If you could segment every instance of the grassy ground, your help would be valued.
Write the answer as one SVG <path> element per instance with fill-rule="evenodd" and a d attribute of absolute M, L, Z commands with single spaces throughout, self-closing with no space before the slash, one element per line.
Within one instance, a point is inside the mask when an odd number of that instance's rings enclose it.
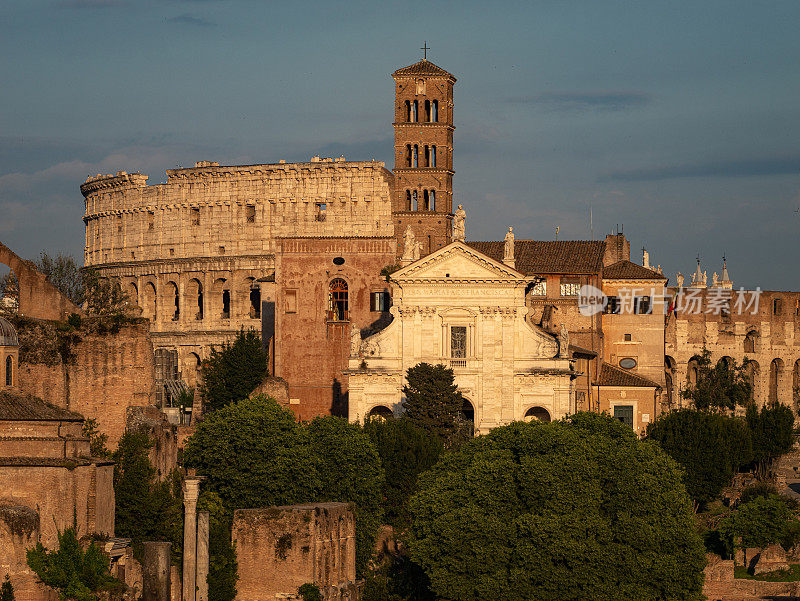
<path fill-rule="evenodd" d="M 754 575 L 749 574 L 747 570 L 744 566 L 737 566 L 734 570 L 734 576 L 738 579 L 745 579 L 775 582 L 785 582 L 800 581 L 800 564 L 790 564 L 789 570 L 784 570 L 775 572 L 771 572 Z"/>

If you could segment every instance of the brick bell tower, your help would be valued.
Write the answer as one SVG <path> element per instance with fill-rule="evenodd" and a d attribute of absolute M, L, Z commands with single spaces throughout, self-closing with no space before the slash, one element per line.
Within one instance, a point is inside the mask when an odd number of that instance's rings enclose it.
<path fill-rule="evenodd" d="M 420 246 L 421 256 L 447 245 L 451 240 L 452 213 L 453 145 L 453 87 L 456 81 L 454 76 L 426 59 L 394 72 L 395 88 L 395 153 L 393 213 L 396 237 L 398 242 L 397 257 L 402 256 L 404 247 L 403 234 L 410 225 Z"/>

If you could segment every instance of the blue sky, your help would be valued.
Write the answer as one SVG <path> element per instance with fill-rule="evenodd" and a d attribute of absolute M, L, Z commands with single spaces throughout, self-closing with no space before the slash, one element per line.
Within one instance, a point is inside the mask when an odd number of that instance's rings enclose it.
<path fill-rule="evenodd" d="M 592 208 L 596 238 L 622 226 L 639 261 L 643 245 L 674 281 L 675 272 L 691 273 L 698 253 L 711 278 L 725 253 L 735 285 L 799 290 L 800 172 L 800 3 L 795 1 L 642 1 L 414 2 L 275 2 L 239 0 L 3 0 L 0 11 L 0 240 L 30 259 L 43 250 L 83 255 L 83 200 L 78 187 L 89 173 L 139 170 L 160 184 L 165 169 L 209 159 L 229 164 L 305 160 L 315 154 L 392 162 L 392 70 L 418 61 L 424 40 L 432 48 L 428 58 L 456 75 L 455 196 L 468 212 L 467 233 L 469 239 L 501 239 L 509 224 L 521 238 L 553 239 L 589 238 L 588 213 Z"/>

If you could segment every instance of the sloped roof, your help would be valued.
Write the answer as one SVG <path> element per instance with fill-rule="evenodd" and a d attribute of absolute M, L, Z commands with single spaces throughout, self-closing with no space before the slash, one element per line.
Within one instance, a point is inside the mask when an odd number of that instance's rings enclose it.
<path fill-rule="evenodd" d="M 11 421 L 83 421 L 83 417 L 79 414 L 57 407 L 29 394 L 22 394 L 5 390 L 0 392 L 0 420 Z"/>
<path fill-rule="evenodd" d="M 603 269 L 603 279 L 614 280 L 667 280 L 665 276 L 655 271 L 644 267 L 627 260 L 623 260 L 608 266 Z"/>
<path fill-rule="evenodd" d="M 599 377 L 596 382 L 597 385 L 602 386 L 636 387 L 661 388 L 660 384 L 637 374 L 620 368 L 603 361 Z"/>
<path fill-rule="evenodd" d="M 446 77 L 455 80 L 456 78 L 451 74 L 445 70 L 439 67 L 426 59 L 425 59 L 406 67 L 397 70 L 393 73 L 393 77 L 402 76 L 411 76 L 422 75 Z"/>
<path fill-rule="evenodd" d="M 602 268 L 605 249 L 605 241 L 542 241 L 518 239 L 514 243 L 515 269 L 526 275 L 561 274 L 589 274 L 598 273 Z M 494 259 L 502 262 L 504 251 L 504 241 L 474 242 L 470 241 L 468 245 Z"/>

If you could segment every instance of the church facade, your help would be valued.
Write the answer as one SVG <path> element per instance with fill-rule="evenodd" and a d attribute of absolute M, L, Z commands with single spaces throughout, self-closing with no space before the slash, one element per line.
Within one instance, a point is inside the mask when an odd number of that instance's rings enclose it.
<path fill-rule="evenodd" d="M 573 371 L 568 349 L 568 335 L 554 336 L 527 320 L 526 292 L 536 280 L 475 250 L 461 241 L 455 242 L 407 265 L 390 276 L 393 302 L 391 323 L 383 329 L 362 339 L 360 330 L 354 329 L 352 334 L 349 376 L 349 417 L 351 421 L 362 421 L 371 416 L 401 415 L 406 370 L 421 362 L 445 365 L 453 369 L 456 383 L 466 400 L 464 411 L 465 417 L 473 420 L 475 433 L 480 434 L 512 421 L 533 418 L 547 421 L 560 418 L 575 411 L 572 381 L 577 374 Z"/>

